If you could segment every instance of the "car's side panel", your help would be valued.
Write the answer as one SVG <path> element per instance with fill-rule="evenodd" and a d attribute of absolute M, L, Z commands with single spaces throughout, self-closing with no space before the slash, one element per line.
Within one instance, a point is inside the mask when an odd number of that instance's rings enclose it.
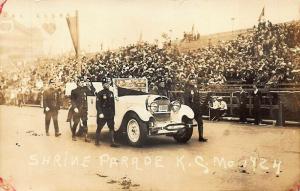
<path fill-rule="evenodd" d="M 96 101 L 96 96 L 87 96 L 88 108 L 88 126 L 89 132 L 95 132 L 96 130 L 97 125 L 96 122 L 97 118 Z"/>
<path fill-rule="evenodd" d="M 116 97 L 115 100 L 115 112 L 116 110 L 115 119 L 115 129 L 116 131 L 120 129 L 124 116 L 129 112 L 133 112 L 137 114 L 140 118 L 141 120 L 145 121 L 149 121 L 149 119 L 154 116 L 146 109 L 146 100 L 148 96 L 126 96 L 122 97 Z M 181 105 L 181 109 L 177 112 L 171 112 L 171 119 L 170 119 L 174 124 L 174 122 L 179 123 L 181 122 L 183 116 L 187 116 L 188 118 L 193 119 L 194 117 L 194 113 L 191 108 L 185 105 Z M 96 97 L 94 96 L 88 96 L 88 102 L 89 128 L 91 127 L 91 131 L 93 131 L 93 126 L 97 126 L 95 125 L 96 119 L 96 112 L 97 114 L 96 107 Z M 151 96 L 153 97 L 149 97 L 150 102 L 157 96 Z"/>
<path fill-rule="evenodd" d="M 146 96 L 123 96 L 125 97 L 120 97 L 115 100 L 115 107 L 116 111 L 115 118 L 115 130 L 118 130 L 121 126 L 123 119 L 127 112 L 131 111 L 136 113 L 140 118 L 141 120 L 145 121 L 149 121 L 150 117 L 152 117 L 151 113 L 150 112 L 146 110 L 146 107 L 145 102 Z"/>

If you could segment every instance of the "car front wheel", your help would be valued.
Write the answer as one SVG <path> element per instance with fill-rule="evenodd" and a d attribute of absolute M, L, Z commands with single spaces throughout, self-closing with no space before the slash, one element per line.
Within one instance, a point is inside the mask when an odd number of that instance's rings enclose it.
<path fill-rule="evenodd" d="M 173 136 L 175 140 L 179 143 L 185 143 L 190 140 L 190 139 L 192 136 L 193 132 L 193 128 L 185 128 L 180 130 Z"/>
<path fill-rule="evenodd" d="M 145 142 L 147 138 L 148 134 L 147 126 L 146 123 L 141 120 L 137 115 L 133 113 L 134 114 L 130 114 L 128 118 L 126 127 L 128 140 L 130 145 L 135 146 L 142 146 Z"/>

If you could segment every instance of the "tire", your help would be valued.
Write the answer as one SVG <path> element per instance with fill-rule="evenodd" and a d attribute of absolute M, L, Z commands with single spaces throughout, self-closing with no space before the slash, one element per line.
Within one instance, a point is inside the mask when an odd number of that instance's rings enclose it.
<path fill-rule="evenodd" d="M 148 135 L 148 129 L 146 123 L 141 120 L 135 113 L 130 113 L 129 116 L 128 116 L 125 124 L 127 137 L 129 144 L 132 146 L 138 147 L 143 146 L 147 139 Z"/>
<path fill-rule="evenodd" d="M 192 136 L 193 132 L 193 128 L 185 128 L 183 129 L 173 136 L 175 140 L 179 143 L 185 143 L 190 140 L 190 139 Z"/>

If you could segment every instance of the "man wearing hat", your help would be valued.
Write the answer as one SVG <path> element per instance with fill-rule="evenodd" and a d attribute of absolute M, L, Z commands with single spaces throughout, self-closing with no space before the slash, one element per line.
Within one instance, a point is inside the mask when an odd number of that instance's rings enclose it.
<path fill-rule="evenodd" d="M 240 120 L 239 118 L 240 123 L 247 123 L 246 112 L 247 114 L 247 93 L 244 89 L 243 86 L 240 86 L 239 90 L 240 90 L 238 94 L 239 110 L 239 114 Z"/>
<path fill-rule="evenodd" d="M 103 77 L 102 82 L 103 90 L 99 91 L 96 95 L 96 99 L 97 119 L 97 125 L 96 136 L 95 145 L 99 145 L 100 133 L 104 125 L 107 124 L 107 125 L 109 129 L 109 134 L 111 143 L 111 147 L 117 147 L 119 146 L 115 143 L 114 136 L 114 126 L 115 106 L 114 97 L 113 92 L 109 90 L 110 84 L 111 83 L 110 79 L 104 78 Z"/>
<path fill-rule="evenodd" d="M 151 82 L 149 86 L 149 94 L 158 95 L 159 95 L 158 91 L 158 87 L 154 84 L 156 83 Z"/>
<path fill-rule="evenodd" d="M 161 76 L 158 80 L 158 94 L 162 96 L 168 96 L 167 88 L 166 87 L 165 79 L 162 77 Z"/>
<path fill-rule="evenodd" d="M 254 124 L 259 125 L 261 124 L 261 110 L 262 94 L 260 90 L 259 90 L 256 84 L 253 85 L 253 89 L 254 89 L 252 93 L 253 101 L 253 112 L 252 110 L 254 117 Z"/>
<path fill-rule="evenodd" d="M 207 99 L 207 95 L 205 98 L 200 96 L 197 85 L 195 77 L 193 74 L 189 76 L 189 79 L 185 87 L 184 96 L 184 104 L 190 107 L 193 111 L 195 116 L 195 120 L 196 120 L 198 125 L 199 141 L 201 142 L 205 142 L 208 140 L 207 139 L 203 137 L 203 129 L 202 110 L 203 105 L 206 101 Z"/>
<path fill-rule="evenodd" d="M 226 114 L 228 107 L 227 108 L 227 103 L 224 101 L 222 96 L 219 96 L 217 99 L 219 103 L 219 106 L 217 116 L 217 120 L 220 120 L 221 116 L 224 116 Z"/>
<path fill-rule="evenodd" d="M 85 137 L 85 142 L 90 142 L 90 141 L 87 136 L 88 130 L 87 124 L 88 116 L 87 118 L 88 112 L 88 107 L 87 96 L 95 93 L 95 89 L 91 84 L 88 88 L 83 78 L 81 77 L 77 79 L 77 88 L 73 89 L 71 92 L 71 106 L 70 110 L 72 111 L 73 115 L 72 115 L 74 123 L 72 127 L 72 140 L 76 142 L 76 129 L 80 121 L 81 121 L 80 130 L 79 128 L 79 133 L 83 132 Z"/>
<path fill-rule="evenodd" d="M 60 99 L 60 95 L 58 91 L 55 87 L 54 81 L 52 80 L 53 79 L 49 80 L 49 86 L 43 93 L 43 104 L 45 116 L 45 125 L 46 135 L 49 136 L 49 129 L 51 118 L 53 119 L 54 126 L 55 132 L 55 136 L 57 137 L 61 135 L 61 133 L 59 133 L 58 120 L 57 121 L 58 115 L 58 111 L 60 108 L 61 101 Z"/>

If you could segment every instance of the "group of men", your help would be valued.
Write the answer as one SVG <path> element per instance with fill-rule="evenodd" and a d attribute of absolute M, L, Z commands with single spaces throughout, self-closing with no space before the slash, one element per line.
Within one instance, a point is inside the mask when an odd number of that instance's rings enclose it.
<path fill-rule="evenodd" d="M 85 141 L 89 143 L 87 122 L 88 118 L 88 111 L 87 96 L 96 95 L 97 125 L 95 145 L 99 145 L 101 131 L 105 124 L 108 125 L 111 144 L 112 147 L 119 147 L 115 142 L 114 122 L 115 110 L 114 96 L 113 92 L 109 90 L 111 83 L 111 79 L 103 78 L 102 83 L 103 89 L 97 93 L 92 83 L 82 78 L 77 79 L 77 87 L 71 91 L 71 106 L 69 110 L 67 121 L 70 125 L 72 133 L 72 140 L 76 142 L 78 136 L 84 136 Z M 203 135 L 203 124 L 202 115 L 205 107 L 210 97 L 208 92 L 199 92 L 199 88 L 195 78 L 191 75 L 189 78 L 185 87 L 184 96 L 184 104 L 190 107 L 193 111 L 198 125 L 199 139 L 200 142 L 206 142 L 207 140 Z M 60 136 L 57 118 L 61 103 L 60 102 L 60 96 L 58 91 L 55 87 L 55 82 L 51 79 L 49 82 L 49 88 L 44 91 L 43 98 L 43 107 L 44 105 L 46 135 L 49 136 L 49 128 L 51 117 L 53 120 L 55 132 L 55 136 Z M 253 100 L 253 108 L 252 110 L 254 118 L 254 123 L 258 126 L 261 122 L 261 108 L 262 94 L 256 85 L 252 85 L 254 90 L 252 94 Z M 240 122 L 245 124 L 247 121 L 246 117 L 247 109 L 247 93 L 241 85 L 238 95 Z M 218 118 L 227 110 L 227 104 L 222 99 L 222 97 L 217 97 L 213 103 L 212 110 L 218 101 L 218 103 L 221 109 L 220 112 L 215 113 L 215 117 Z M 77 127 L 79 124 L 79 129 L 77 132 Z M 70 124 L 73 120 L 73 125 Z"/>
<path fill-rule="evenodd" d="M 260 125 L 262 121 L 261 115 L 262 115 L 261 109 L 262 99 L 262 94 L 260 90 L 258 88 L 256 84 L 254 84 L 253 87 L 253 92 L 250 93 L 253 99 L 252 112 L 254 119 L 254 124 L 256 125 Z M 249 93 L 244 90 L 243 86 L 240 86 L 240 89 L 238 93 L 239 111 L 240 123 L 247 123 L 247 117 L 246 119 L 247 113 L 247 98 Z"/>
<path fill-rule="evenodd" d="M 237 99 L 239 107 L 239 122 L 242 123 L 248 123 L 247 118 L 247 110 L 248 112 L 247 106 L 248 100 L 248 96 L 251 95 L 252 99 L 252 113 L 254 120 L 254 124 L 257 125 L 261 125 L 262 120 L 261 116 L 262 114 L 261 110 L 262 98 L 262 94 L 260 90 L 258 88 L 256 84 L 252 85 L 253 91 L 249 92 L 246 91 L 243 86 L 240 86 L 239 90 L 237 93 Z M 222 96 L 218 96 L 220 97 L 213 97 L 213 101 L 211 105 L 210 106 L 210 119 L 214 121 L 215 120 L 216 121 L 220 120 L 220 117 L 225 115 L 228 109 L 227 104 L 223 99 Z"/>
<path fill-rule="evenodd" d="M 213 97 L 212 105 L 209 102 L 210 96 L 208 92 L 199 92 L 199 88 L 193 75 L 190 75 L 188 82 L 185 88 L 184 97 L 184 103 L 192 108 L 195 114 L 195 119 L 198 124 L 199 137 L 199 141 L 207 141 L 203 136 L 203 126 L 202 115 L 206 105 L 208 105 L 210 109 L 211 113 L 210 119 L 218 121 L 221 117 L 221 116 L 225 115 L 228 109 L 227 104 L 224 100 L 222 96 L 217 97 Z M 262 100 L 262 93 L 258 88 L 256 84 L 252 85 L 253 91 L 249 92 L 246 91 L 243 86 L 240 86 L 237 97 L 238 98 L 239 112 L 239 118 L 240 123 L 247 123 L 247 111 L 248 95 L 251 95 L 252 99 L 252 113 L 254 120 L 254 125 L 262 125 L 262 120 L 261 116 L 262 114 L 261 110 Z"/>
<path fill-rule="evenodd" d="M 218 96 L 220 97 L 213 97 L 213 100 L 209 107 L 210 107 L 210 120 L 215 121 L 219 121 L 221 117 L 222 116 L 226 114 L 227 108 L 227 103 L 224 101 L 222 96 Z"/>
<path fill-rule="evenodd" d="M 115 109 L 114 97 L 113 92 L 109 90 L 111 84 L 111 80 L 107 78 L 102 79 L 102 83 L 103 89 L 97 93 L 96 92 L 94 87 L 91 82 L 87 82 L 82 78 L 77 79 L 77 87 L 71 91 L 71 106 L 68 113 L 67 122 L 69 122 L 72 134 L 72 140 L 76 142 L 78 136 L 84 136 L 85 141 L 89 143 L 87 122 L 88 118 L 88 109 L 87 96 L 96 95 L 97 123 L 97 127 L 95 139 L 95 145 L 99 146 L 100 138 L 100 133 L 105 124 L 108 125 L 111 144 L 112 147 L 118 147 L 115 141 L 114 123 Z M 57 118 L 61 103 L 58 90 L 55 87 L 55 82 L 50 79 L 48 89 L 45 90 L 43 96 L 43 102 L 45 117 L 46 136 L 49 136 L 49 128 L 51 117 L 53 120 L 55 132 L 55 136 L 60 136 Z M 207 101 L 207 96 L 201 96 L 198 90 L 195 78 L 189 80 L 186 86 L 185 97 L 184 101 L 186 105 L 190 106 L 193 110 L 195 114 L 195 119 L 198 123 L 199 139 L 200 142 L 205 142 L 208 140 L 203 137 L 203 132 L 202 107 L 203 103 Z M 71 124 L 73 120 L 73 125 Z M 77 132 L 78 125 L 79 127 Z"/>
<path fill-rule="evenodd" d="M 97 127 L 95 145 L 99 146 L 100 137 L 100 133 L 106 122 L 109 129 L 110 138 L 112 147 L 119 147 L 115 142 L 114 135 L 114 120 L 115 110 L 114 97 L 113 92 L 109 90 L 111 82 L 109 79 L 105 78 L 102 81 L 103 89 L 97 93 L 96 92 L 94 87 L 91 82 L 86 82 L 85 78 L 78 78 L 77 83 L 77 87 L 71 91 L 71 106 L 69 110 L 68 115 L 67 122 L 70 122 L 70 124 L 72 135 L 72 140 L 76 142 L 78 136 L 84 136 L 85 142 L 90 142 L 90 139 L 88 137 L 88 129 L 87 125 L 88 115 L 88 107 L 87 96 L 96 95 L 97 122 Z M 48 89 L 45 90 L 43 96 L 43 104 L 44 108 L 45 118 L 46 135 L 49 136 L 49 128 L 51 117 L 53 120 L 55 132 L 55 136 L 60 136 L 57 117 L 60 106 L 59 92 L 55 87 L 53 80 L 50 80 Z M 79 131 L 76 130 L 79 125 Z M 73 126 L 71 124 L 73 120 Z"/>

